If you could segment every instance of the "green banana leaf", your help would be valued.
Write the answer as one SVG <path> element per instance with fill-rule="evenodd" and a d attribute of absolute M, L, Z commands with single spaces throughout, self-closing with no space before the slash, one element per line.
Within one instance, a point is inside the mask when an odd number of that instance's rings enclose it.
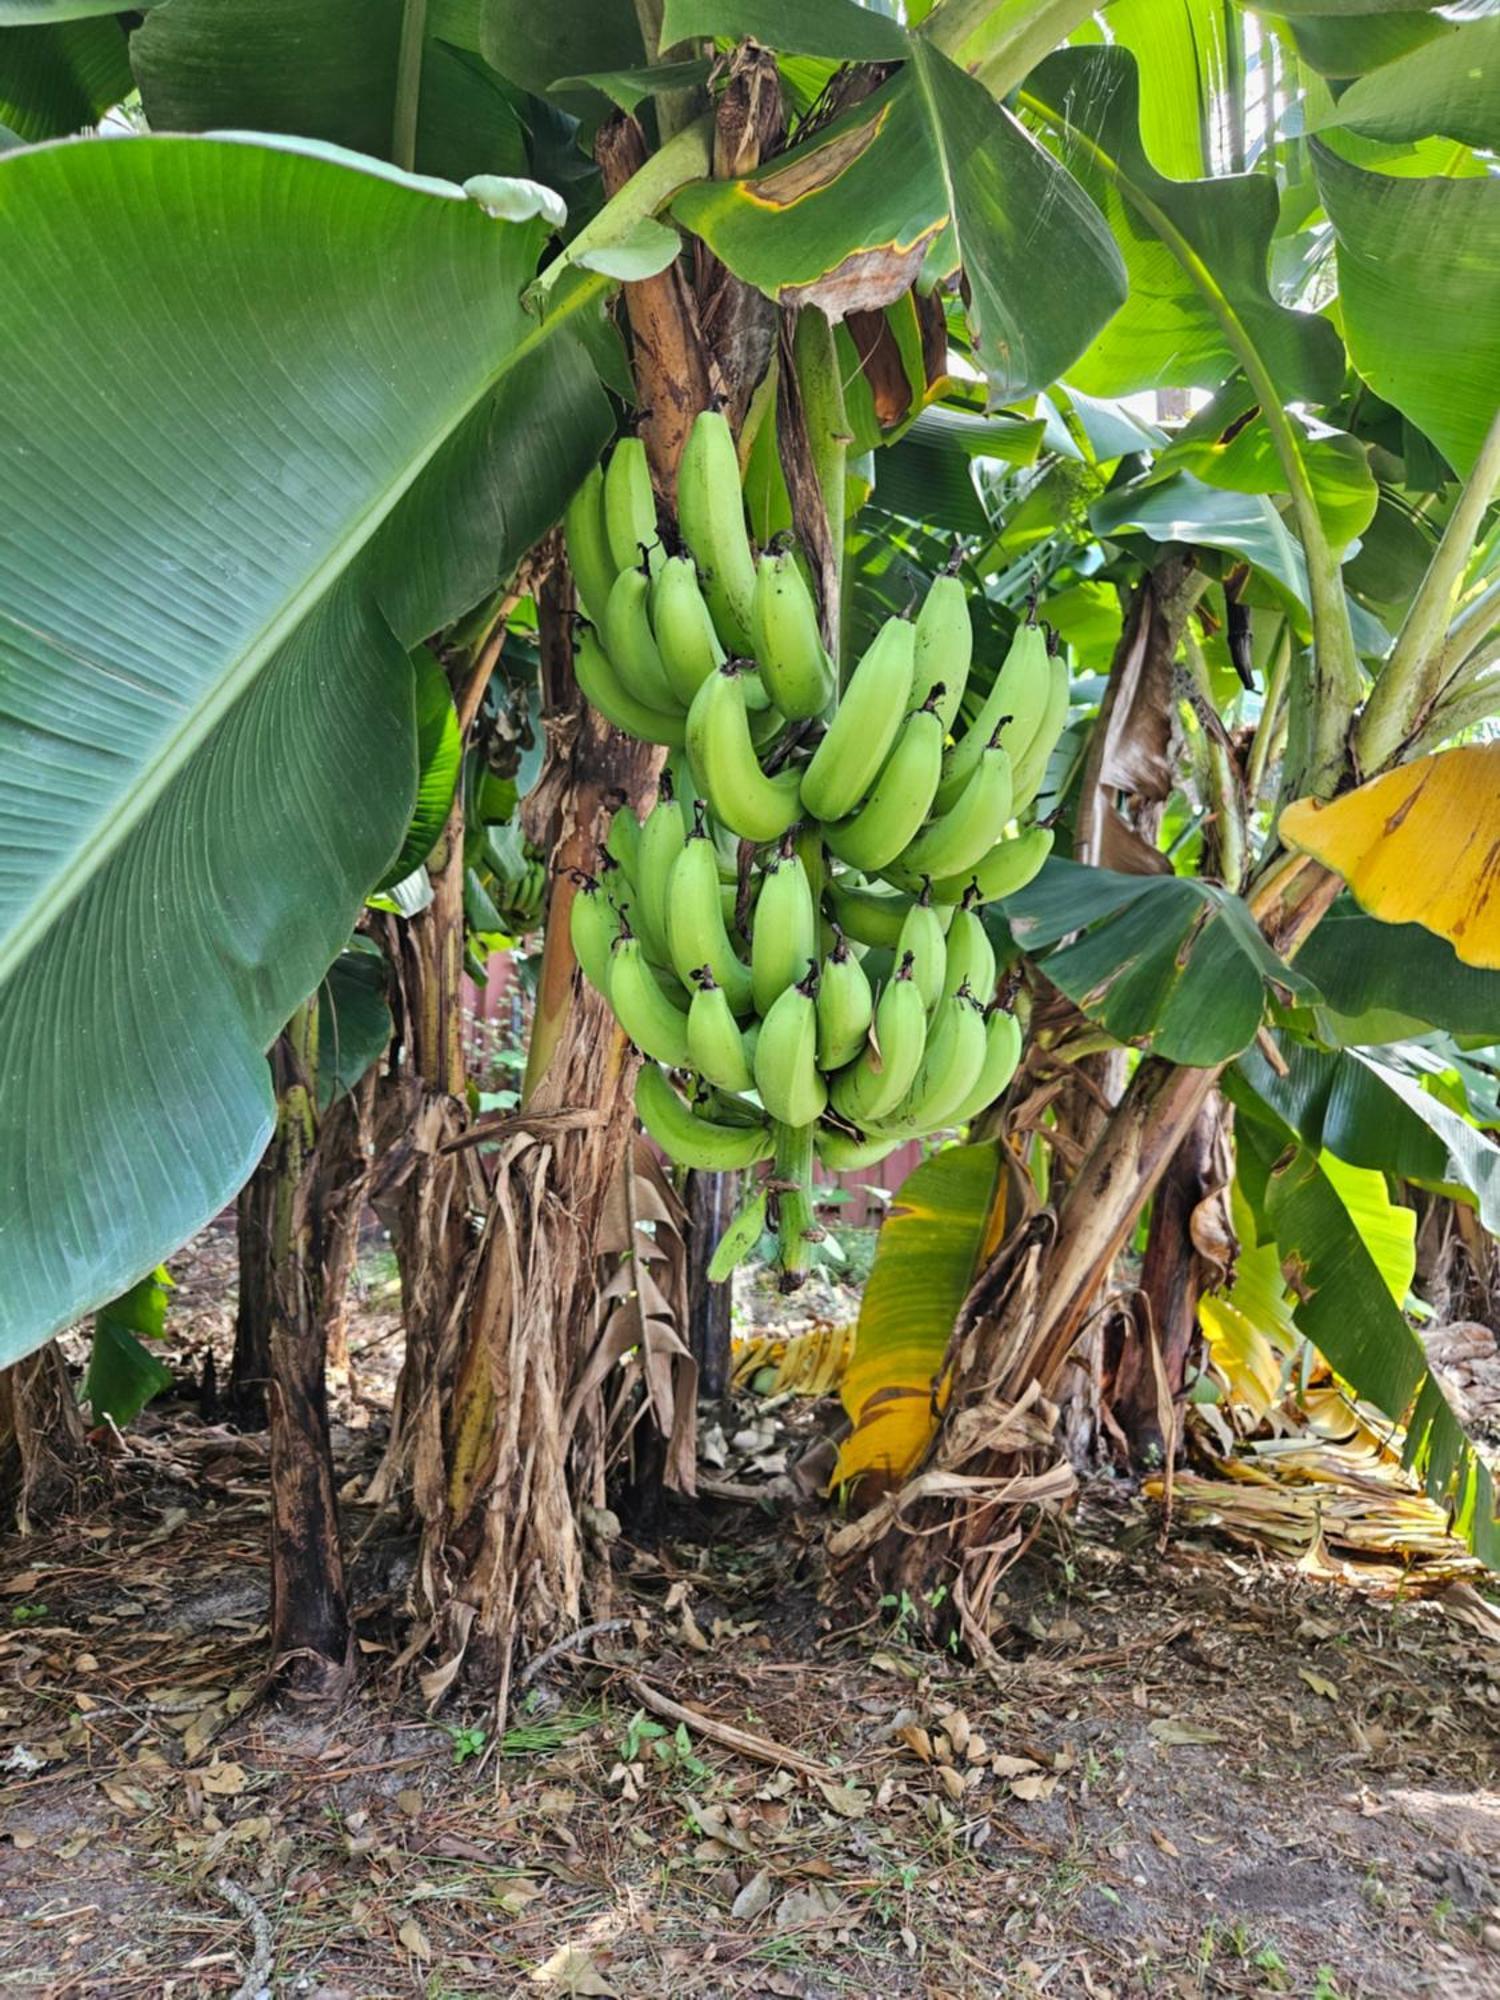
<path fill-rule="evenodd" d="M 549 93 L 556 79 L 593 70 L 627 70 L 642 67 L 645 52 L 634 6 L 616 4 L 600 5 L 598 0 L 548 0 L 544 6 L 535 0 L 476 0 L 477 48 L 496 71 L 537 96 Z"/>
<path fill-rule="evenodd" d="M 25 141 L 34 142 L 71 134 L 93 126 L 103 113 L 129 96 L 132 86 L 124 33 L 115 19 L 57 17 L 55 25 L 10 27 L 0 15 L 0 122 Z"/>
<path fill-rule="evenodd" d="M 717 35 L 734 41 L 748 35 L 771 49 L 802 55 L 871 62 L 900 60 L 909 52 L 906 34 L 894 19 L 849 0 L 666 0 L 660 40 L 664 50 L 683 42 Z"/>
<path fill-rule="evenodd" d="M 388 999 L 388 967 L 382 952 L 368 939 L 358 937 L 334 960 L 318 990 L 318 1101 L 321 1112 L 350 1091 L 384 1054 L 394 1030 Z"/>
<path fill-rule="evenodd" d="M 1211 1067 L 1241 1053 L 1255 1037 L 1271 994 L 1291 994 L 1309 1002 L 1315 995 L 1301 971 L 1274 956 L 1242 900 L 1213 883 L 1172 875 L 1129 875 L 1050 858 L 1034 881 L 1002 906 L 1013 937 L 1063 992 L 1117 1041 L 1143 1046 L 1177 1064 Z"/>
<path fill-rule="evenodd" d="M 1181 470 L 1215 489 L 1249 495 L 1287 494 L 1285 471 L 1263 417 L 1248 414 L 1203 434 L 1192 427 L 1157 458 L 1152 476 L 1159 477 Z M 1302 426 L 1301 456 L 1333 557 L 1340 560 L 1351 545 L 1365 534 L 1379 504 L 1379 488 L 1370 467 L 1367 447 L 1349 434 L 1320 426 L 1313 432 Z"/>
<path fill-rule="evenodd" d="M 1092 0 L 988 0 L 982 8 L 936 6 L 922 25 L 922 32 L 958 66 L 977 79 L 994 98 L 1003 100 L 1046 53 L 1068 39 L 1096 11 Z"/>
<path fill-rule="evenodd" d="M 1159 172 L 1177 181 L 1209 177 L 1226 157 L 1232 133 L 1225 129 L 1238 116 L 1243 120 L 1245 14 L 1232 0 L 1109 0 L 1110 42 L 1129 51 L 1136 58 L 1140 86 L 1139 131 L 1144 152 Z"/>
<path fill-rule="evenodd" d="M 1097 533 L 1108 538 L 1136 532 L 1159 544 L 1181 543 L 1200 548 L 1219 549 L 1244 559 L 1268 582 L 1301 631 L 1308 627 L 1308 585 L 1306 564 L 1302 549 L 1274 504 L 1264 493 L 1229 490 L 1208 484 L 1191 473 L 1179 470 L 1161 478 L 1152 477 L 1112 489 L 1092 505 L 1090 519 Z"/>
<path fill-rule="evenodd" d="M 1495 412 L 1500 378 L 1500 177 L 1410 179 L 1363 171 L 1314 142 L 1315 174 L 1336 240 L 1341 314 L 1351 359 L 1367 383 L 1429 436 L 1461 476 L 1470 471 Z"/>
<path fill-rule="evenodd" d="M 538 326 L 520 304 L 549 221 L 499 222 L 451 185 L 416 180 L 325 148 L 190 137 L 26 149 L 1 156 L 0 450 L 25 495 L 0 550 L 0 1359 L 13 1360 L 139 1275 L 224 1204 L 256 1163 L 273 1123 L 264 1050 L 349 936 L 363 898 L 397 854 L 411 819 L 417 775 L 411 646 L 493 590 L 560 510 L 609 428 L 608 408 L 571 326 L 605 288 L 593 279 Z"/>
<path fill-rule="evenodd" d="M 410 656 L 414 675 L 418 781 L 415 806 L 401 850 L 376 887 L 378 891 L 390 890 L 424 863 L 445 828 L 463 764 L 463 743 L 448 680 L 439 662 L 426 647 L 418 647 Z"/>
<path fill-rule="evenodd" d="M 1394 11 L 1377 11 L 1365 4 L 1351 11 L 1318 5 L 1308 12 L 1299 6 L 1273 6 L 1270 13 L 1286 18 L 1297 54 L 1308 67 L 1325 77 L 1348 78 L 1371 72 L 1454 30 L 1453 25 L 1435 12 L 1434 7 L 1417 5 Z"/>
<path fill-rule="evenodd" d="M 1422 1475 L 1429 1495 L 1452 1510 L 1455 1527 L 1484 1562 L 1500 1568 L 1500 1531 L 1491 1476 L 1469 1442 L 1427 1364 L 1421 1345 L 1394 1300 L 1392 1284 L 1361 1235 L 1354 1216 L 1322 1160 L 1233 1072 L 1225 1085 L 1240 1114 L 1235 1124 L 1241 1182 L 1255 1209 L 1263 1241 L 1274 1240 L 1298 1300 L 1293 1312 L 1296 1324 L 1356 1395 L 1407 1427 L 1406 1460 Z"/>
<path fill-rule="evenodd" d="M 1084 390 L 1109 395 L 1170 386 L 1216 387 L 1240 361 L 1236 341 L 1257 354 L 1284 401 L 1323 402 L 1337 393 L 1344 372 L 1339 338 L 1327 320 L 1279 305 L 1268 288 L 1267 258 L 1279 213 L 1274 182 L 1263 172 L 1177 182 L 1158 173 L 1141 146 L 1138 67 L 1128 50 L 1103 46 L 1058 51 L 1031 73 L 1019 94 L 1018 106 L 1058 147 L 1061 157 L 1109 220 L 1129 273 L 1129 297 L 1068 374 Z"/>
<path fill-rule="evenodd" d="M 1436 1188 L 1466 1190 L 1474 1196 L 1484 1227 L 1500 1235 L 1500 1146 L 1426 1089 L 1397 1051 L 1317 1049 L 1283 1033 L 1273 1037 L 1287 1072 L 1279 1075 L 1258 1046 L 1240 1058 L 1239 1071 L 1262 1099 L 1313 1149 L 1322 1149 L 1353 1166 L 1379 1170 Z"/>
<path fill-rule="evenodd" d="M 381 158 L 391 157 L 398 52 L 405 0 L 173 0 L 154 11 L 130 39 L 130 60 L 149 122 L 156 131 L 262 131 L 321 139 Z M 425 41 L 418 104 L 415 165 L 418 171 L 461 181 L 482 172 L 505 176 L 528 173 L 526 134 L 509 86 L 475 54 L 431 36 Z"/>
<path fill-rule="evenodd" d="M 1493 148 L 1500 130 L 1500 17 L 1472 21 L 1350 85 L 1331 110 L 1310 123 L 1310 130 L 1342 128 L 1385 141 L 1417 140 L 1436 133 L 1479 148 Z"/>
<path fill-rule="evenodd" d="M 908 61 L 877 93 L 746 179 L 703 181 L 676 196 L 675 217 L 702 237 L 735 274 L 783 304 L 816 303 L 837 319 L 850 309 L 881 307 L 907 291 L 920 274 L 935 279 L 963 265 L 978 353 L 993 399 L 1004 402 L 1044 386 L 1068 367 L 1125 296 L 1121 260 L 1103 220 L 1075 183 L 978 84 L 919 36 Z"/>
<path fill-rule="evenodd" d="M 53 25 L 72 20 L 110 15 L 117 16 L 124 11 L 119 0 L 0 0 L 0 31 L 13 27 L 35 25 Z M 129 11 L 143 13 L 161 0 L 137 0 Z"/>
<path fill-rule="evenodd" d="M 1370 916 L 1344 894 L 1317 927 L 1298 954 L 1298 968 L 1322 997 L 1311 1020 L 1319 1040 L 1330 1043 L 1378 1043 L 1405 1039 L 1427 1026 L 1500 1040 L 1500 974 L 1464 965 L 1448 942 L 1416 924 L 1390 926 Z"/>
<path fill-rule="evenodd" d="M 81 1391 L 82 1400 L 89 1404 L 96 1424 L 108 1418 L 120 1429 L 131 1423 L 148 1401 L 173 1386 L 172 1372 L 142 1344 L 144 1339 L 160 1339 L 164 1336 L 167 1296 L 173 1284 L 165 1268 L 158 1267 L 119 1297 L 101 1307 L 95 1317 L 90 1356 Z"/>

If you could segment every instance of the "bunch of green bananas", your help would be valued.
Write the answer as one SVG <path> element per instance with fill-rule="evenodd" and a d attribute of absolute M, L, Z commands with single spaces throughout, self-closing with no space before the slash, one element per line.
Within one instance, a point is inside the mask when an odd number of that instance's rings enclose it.
<path fill-rule="evenodd" d="M 636 1092 L 641 1123 L 675 1161 L 704 1169 L 744 1168 L 771 1158 L 784 1283 L 798 1281 L 816 1235 L 810 1189 L 814 1157 L 836 1172 L 870 1166 L 906 1139 L 963 1124 L 1002 1092 L 1020 1059 L 1020 1024 L 995 998 L 996 961 L 979 909 L 1024 887 L 1051 849 L 1050 830 L 1023 827 L 1067 715 L 1069 677 L 1034 623 L 1021 627 L 987 697 L 959 729 L 973 646 L 967 599 L 957 578 L 938 578 L 914 621 L 887 619 L 840 692 L 809 589 L 793 552 L 754 553 L 747 533 L 734 442 L 722 416 L 699 416 L 683 455 L 676 500 L 685 555 L 664 557 L 644 451 L 627 438 L 573 500 L 564 526 L 584 612 L 576 665 L 583 692 L 616 726 L 673 750 L 646 821 L 619 810 L 595 874 L 576 884 L 570 922 L 578 962 L 645 1057 Z M 761 1192 L 736 1235 L 750 1249 L 766 1204 Z"/>

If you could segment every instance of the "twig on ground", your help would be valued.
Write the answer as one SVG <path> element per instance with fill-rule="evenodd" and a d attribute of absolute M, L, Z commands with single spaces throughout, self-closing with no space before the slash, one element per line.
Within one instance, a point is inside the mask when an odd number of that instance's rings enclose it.
<path fill-rule="evenodd" d="M 273 1936 L 269 1922 L 257 1904 L 246 1891 L 226 1875 L 220 1875 L 214 1883 L 221 1895 L 250 1927 L 253 1943 L 253 1954 L 244 1979 L 231 2000 L 259 2000 L 268 1991 L 274 1956 Z"/>
<path fill-rule="evenodd" d="M 612 1618 L 589 1624 L 550 1645 L 529 1662 L 520 1675 L 518 1684 L 523 1687 L 527 1685 L 558 1657 L 580 1649 L 598 1636 L 627 1629 L 631 1621 L 624 1618 Z"/>
<path fill-rule="evenodd" d="M 620 1679 L 642 1705 L 667 1721 L 680 1724 L 699 1735 L 756 1761 L 787 1769 L 824 1782 L 834 1782 L 836 1775 L 833 1769 L 773 1740 L 747 1732 L 680 1704 L 636 1674 L 624 1672 Z"/>

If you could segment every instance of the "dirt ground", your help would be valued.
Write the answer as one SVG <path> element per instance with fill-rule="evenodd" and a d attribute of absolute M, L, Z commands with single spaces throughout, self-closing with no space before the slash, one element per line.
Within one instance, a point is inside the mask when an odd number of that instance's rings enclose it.
<path fill-rule="evenodd" d="M 149 1410 L 83 1515 L 0 1545 L 0 1990 L 52 1996 L 309 1995 L 327 2000 L 508 1995 L 873 1996 L 1111 1995 L 1500 1996 L 1500 1650 L 1438 1604 L 1379 1601 L 1186 1531 L 1159 1553 L 1155 1514 L 1121 1488 L 1103 1488 L 1011 1578 L 1001 1665 L 987 1676 L 914 1643 L 912 1607 L 862 1605 L 827 1588 L 820 1511 L 710 1504 L 675 1513 L 658 1548 L 616 1547 L 612 1630 L 550 1665 L 525 1688 L 498 1743 L 485 1704 L 465 1696 L 429 1718 L 411 1681 L 393 1674 L 409 1549 L 350 1497 L 362 1681 L 337 1711 L 279 1709 L 258 1700 L 267 1592 L 264 1442 L 205 1425 L 190 1403 Z M 353 1377 L 339 1397 L 338 1450 L 352 1497 L 377 1457 L 395 1338 L 389 1277 L 375 1260 L 352 1330 Z M 185 1262 L 174 1317 L 184 1368 L 226 1337 L 233 1248 L 211 1237 Z M 664 1697 L 691 1712 L 679 1729 L 650 1707 Z M 715 1741 L 715 1724 L 748 1734 L 748 1751 Z M 757 1426 L 743 1405 L 723 1427 Z"/>

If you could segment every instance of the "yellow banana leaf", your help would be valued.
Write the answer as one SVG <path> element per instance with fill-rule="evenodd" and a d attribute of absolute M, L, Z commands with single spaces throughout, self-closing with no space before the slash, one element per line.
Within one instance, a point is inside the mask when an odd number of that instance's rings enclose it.
<path fill-rule="evenodd" d="M 896 1195 L 879 1237 L 873 1270 L 864 1294 L 852 1358 L 841 1384 L 842 1399 L 855 1428 L 841 1449 L 833 1484 L 842 1487 L 858 1479 L 862 1501 L 900 1482 L 917 1465 L 929 1445 L 948 1394 L 943 1363 L 958 1311 L 978 1268 L 991 1254 L 1019 1213 L 1019 1196 L 996 1143 L 948 1147 L 912 1171 Z"/>
<path fill-rule="evenodd" d="M 1500 970 L 1500 741 L 1448 749 L 1400 767 L 1328 803 L 1304 798 L 1287 807 L 1279 820 L 1282 836 L 1344 877 L 1358 902 L 1373 916 L 1393 924 L 1413 922 L 1446 939 L 1464 963 Z"/>

